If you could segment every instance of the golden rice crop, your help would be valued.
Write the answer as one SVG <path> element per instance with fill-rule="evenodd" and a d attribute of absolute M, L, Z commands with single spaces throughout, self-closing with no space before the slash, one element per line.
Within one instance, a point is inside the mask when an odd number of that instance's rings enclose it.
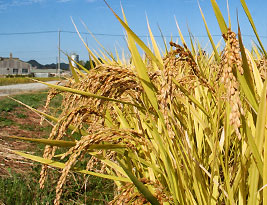
<path fill-rule="evenodd" d="M 267 165 L 266 114 L 266 53 L 258 37 L 259 47 L 253 45 L 253 52 L 249 52 L 243 45 L 240 27 L 236 33 L 225 22 L 215 0 L 211 0 L 224 40 L 223 51 L 219 52 L 212 39 L 202 11 L 201 12 L 213 49 L 211 54 L 204 52 L 200 46 L 189 48 L 183 39 L 181 44 L 169 42 L 169 50 L 161 54 L 149 26 L 150 38 L 153 46 L 150 50 L 128 26 L 123 9 L 123 20 L 112 10 L 115 16 L 126 30 L 128 46 L 131 53 L 131 59 L 129 63 L 124 59 L 109 58 L 113 54 L 107 53 L 103 59 L 87 47 L 91 59 L 98 59 L 96 68 L 88 71 L 80 65 L 71 68 L 73 75 L 64 86 L 56 85 L 49 85 L 52 89 L 47 100 L 46 110 L 51 98 L 58 94 L 63 95 L 62 112 L 58 119 L 38 111 L 55 124 L 48 140 L 43 138 L 37 141 L 47 144 L 42 158 L 18 152 L 16 153 L 44 164 L 41 174 L 40 184 L 43 188 L 49 166 L 61 168 L 62 174 L 57 183 L 55 204 L 60 204 L 60 197 L 65 188 L 64 185 L 70 171 L 80 172 L 114 180 L 118 192 L 111 204 L 255 204 L 267 204 Z M 256 36 L 258 35 L 245 1 L 240 1 Z M 137 49 L 136 43 L 142 48 L 146 55 L 142 56 Z M 83 168 L 75 164 L 80 161 L 85 161 L 87 165 Z M 178 26 L 180 38 L 184 39 L 181 32 Z M 67 147 L 68 151 L 62 151 L 61 147 Z M 55 155 L 57 149 L 61 154 Z"/>

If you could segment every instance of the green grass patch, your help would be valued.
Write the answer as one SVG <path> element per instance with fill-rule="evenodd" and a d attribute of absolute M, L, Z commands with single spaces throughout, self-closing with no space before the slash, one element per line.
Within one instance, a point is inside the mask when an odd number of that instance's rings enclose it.
<path fill-rule="evenodd" d="M 57 171 L 53 171 L 49 174 L 50 182 L 46 183 L 44 189 L 40 189 L 38 181 L 41 168 L 41 165 L 36 165 L 33 170 L 29 175 L 22 174 L 18 174 L 9 169 L 9 174 L 13 177 L 0 177 L 0 203 L 16 205 L 25 204 L 53 204 L 55 196 L 55 186 L 60 175 Z M 109 181 L 90 176 L 91 177 L 86 178 L 86 187 L 84 183 L 85 179 L 84 176 L 79 175 L 79 176 L 75 174 L 69 178 L 68 183 L 68 189 L 65 190 L 62 199 L 62 204 L 107 204 L 108 201 L 112 199 L 113 195 L 113 184 Z"/>
<path fill-rule="evenodd" d="M 8 126 L 12 126 L 10 125 L 14 124 L 14 121 L 10 119 L 3 117 L 0 116 L 0 128 L 3 127 Z"/>
<path fill-rule="evenodd" d="M 45 105 L 47 94 L 47 92 L 43 92 L 39 93 L 31 93 L 27 94 L 17 95 L 12 98 L 14 98 L 34 108 L 37 108 L 41 106 Z M 0 100 L 0 112 L 3 111 L 9 112 L 14 110 L 16 108 L 20 107 L 24 107 L 24 106 L 19 104 L 11 99 L 7 98 L 4 98 Z M 52 103 L 60 104 L 60 102 L 54 102 Z M 59 101 L 61 100 L 59 99 L 58 99 Z"/>
<path fill-rule="evenodd" d="M 27 118 L 27 115 L 22 113 L 16 113 L 16 116 L 21 119 L 23 119 Z"/>

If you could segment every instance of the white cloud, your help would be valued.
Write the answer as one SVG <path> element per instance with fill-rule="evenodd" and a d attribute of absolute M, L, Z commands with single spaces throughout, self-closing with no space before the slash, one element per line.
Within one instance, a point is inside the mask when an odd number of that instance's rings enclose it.
<path fill-rule="evenodd" d="M 30 5 L 36 3 L 40 3 L 45 1 L 47 0 L 12 0 L 8 2 L 2 1 L 0 1 L 0 10 L 5 10 L 9 8 L 10 7 L 15 7 L 19 6 Z"/>

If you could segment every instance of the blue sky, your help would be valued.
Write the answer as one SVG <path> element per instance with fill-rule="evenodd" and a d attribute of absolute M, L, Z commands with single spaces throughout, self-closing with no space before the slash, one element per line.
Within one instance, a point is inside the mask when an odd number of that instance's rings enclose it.
<path fill-rule="evenodd" d="M 115 46 L 119 49 L 121 48 L 126 49 L 124 38 L 120 36 L 109 36 L 109 34 L 124 34 L 123 29 L 105 4 L 103 0 L 0 0 L 0 56 L 7 57 L 11 51 L 14 57 L 18 57 L 25 61 L 33 59 L 41 63 L 55 63 L 57 58 L 58 38 L 57 30 L 66 31 L 75 31 L 74 27 L 71 21 L 70 17 L 72 17 L 79 28 L 80 32 L 87 32 L 81 21 L 85 23 L 90 31 L 96 34 L 108 34 L 106 35 L 95 35 L 108 50 L 114 51 Z M 174 16 L 175 16 L 184 35 L 188 36 L 188 27 L 194 36 L 199 36 L 198 39 L 204 47 L 208 45 L 208 40 L 205 29 L 196 0 L 107 0 L 111 7 L 121 16 L 120 3 L 121 3 L 125 11 L 130 27 L 139 35 L 143 36 L 148 34 L 146 19 L 147 14 L 154 35 L 160 35 L 157 25 L 159 25 L 164 35 L 168 36 L 172 35 L 177 37 L 178 33 L 175 23 Z M 263 44 L 267 47 L 267 27 L 267 2 L 263 0 L 247 0 L 247 4 L 250 10 L 259 33 L 262 37 Z M 81 60 L 87 60 L 88 58 L 86 50 L 76 33 L 61 32 L 61 49 L 68 53 L 74 52 L 79 54 Z M 253 32 L 240 4 L 239 0 L 229 0 L 230 10 L 233 26 L 233 30 L 237 32 L 236 19 L 236 9 L 238 9 L 239 17 L 242 33 L 246 35 L 253 35 Z M 216 35 L 221 34 L 209 0 L 199 0 L 212 34 Z M 82 34 L 91 49 L 97 49 L 97 45 L 90 35 Z M 225 17 L 227 18 L 226 0 L 220 0 L 218 3 Z M 249 47 L 252 37 L 244 36 L 245 44 Z M 24 34 L 34 32 L 42 32 L 45 31 L 52 31 L 52 32 L 42 33 Z M 214 41 L 220 41 L 220 36 L 214 36 Z M 62 53 L 62 62 L 67 61 Z M 157 39 L 162 47 L 161 38 Z M 145 37 L 142 40 L 147 41 Z"/>

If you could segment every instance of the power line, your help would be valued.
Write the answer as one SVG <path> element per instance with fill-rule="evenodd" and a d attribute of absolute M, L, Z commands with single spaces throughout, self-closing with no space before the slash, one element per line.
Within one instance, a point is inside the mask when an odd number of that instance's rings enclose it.
<path fill-rule="evenodd" d="M 20 32 L 6 33 L 0 33 L 0 35 L 8 35 L 6 36 L 13 35 L 22 35 L 37 34 L 52 33 L 58 32 L 56 31 L 34 31 L 32 32 Z"/>
<path fill-rule="evenodd" d="M 58 31 L 54 30 L 51 30 L 47 31 L 41 31 L 23 32 L 14 32 L 4 33 L 0 33 L 0 36 L 4 36 L 21 35 L 30 35 L 41 34 L 58 33 Z M 89 35 L 100 36 L 119 37 L 124 37 L 126 36 L 122 34 L 118 34 L 100 33 L 95 33 L 83 32 L 79 32 L 82 34 Z M 69 33 L 73 34 L 78 33 L 75 31 L 62 30 L 59 32 L 64 33 Z M 209 36 L 205 35 L 193 35 L 193 37 L 202 38 L 206 38 Z M 248 37 L 255 37 L 254 35 L 250 34 L 244 34 L 241 36 Z M 168 35 L 164 36 L 165 37 L 180 37 L 177 35 L 172 35 L 174 36 Z M 212 36 L 216 37 L 220 37 L 223 35 L 218 34 L 214 34 Z M 137 35 L 140 37 L 149 37 L 149 35 Z M 154 35 L 154 37 L 160 38 L 163 36 L 159 35 Z M 267 36 L 265 35 L 258 36 L 262 38 L 267 38 Z M 191 36 L 188 35 L 185 35 L 183 36 L 187 38 Z"/>
<path fill-rule="evenodd" d="M 25 51 L 19 50 L 20 51 L 14 50 L 11 52 L 18 53 L 34 53 L 47 52 L 51 52 L 54 50 L 29 50 L 27 51 L 23 50 Z M 8 51 L 0 51 L 0 53 L 11 53 Z"/>

